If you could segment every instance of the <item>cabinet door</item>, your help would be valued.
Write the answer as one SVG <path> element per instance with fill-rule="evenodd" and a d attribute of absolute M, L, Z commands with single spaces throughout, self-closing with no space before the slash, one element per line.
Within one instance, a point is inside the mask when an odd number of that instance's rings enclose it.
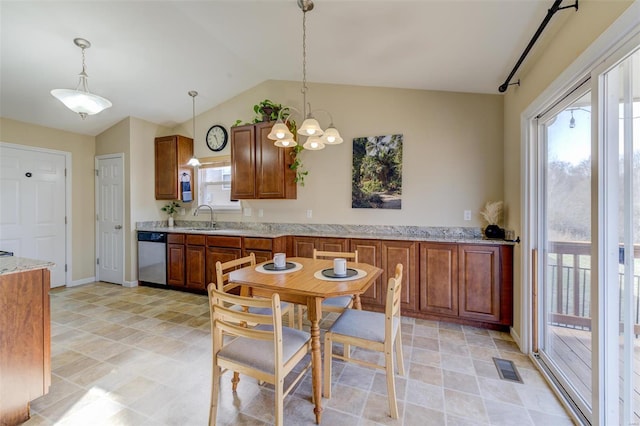
<path fill-rule="evenodd" d="M 167 285 L 184 286 L 185 284 L 185 244 L 168 243 L 167 246 Z"/>
<path fill-rule="evenodd" d="M 420 312 L 458 316 L 458 244 L 430 243 L 421 243 L 419 258 L 419 291 L 420 303 L 419 308 Z"/>
<path fill-rule="evenodd" d="M 292 253 L 293 257 L 300 257 L 313 258 L 313 250 L 315 247 L 315 238 L 311 237 L 303 237 L 293 236 L 292 239 Z"/>
<path fill-rule="evenodd" d="M 255 140 L 255 125 L 246 126 L 232 127 L 230 140 L 231 162 L 231 199 L 256 199 L 256 185 L 255 187 L 256 175 Z"/>
<path fill-rule="evenodd" d="M 416 311 L 418 306 L 417 299 L 417 288 L 418 284 L 417 279 L 417 243 L 408 241 L 390 241 L 382 240 L 382 264 L 384 281 L 382 287 L 383 291 L 382 298 L 384 304 L 385 298 L 386 285 L 389 278 L 394 276 L 395 272 L 395 268 L 398 263 L 403 263 L 403 274 L 401 298 L 401 310 Z"/>
<path fill-rule="evenodd" d="M 242 252 L 240 248 L 217 247 L 207 246 L 206 249 L 206 255 L 207 285 L 212 282 L 216 282 L 216 271 L 215 267 L 217 260 L 222 263 L 240 258 L 242 256 Z"/>
<path fill-rule="evenodd" d="M 460 245 L 458 253 L 459 259 L 459 317 L 489 322 L 500 322 L 500 270 L 499 247 L 484 245 Z"/>
<path fill-rule="evenodd" d="M 178 149 L 175 136 L 155 138 L 155 197 L 159 200 L 178 200 L 177 184 L 178 162 Z"/>
<path fill-rule="evenodd" d="M 319 250 L 326 251 L 331 251 L 344 252 L 349 251 L 349 240 L 345 238 L 317 238 L 315 244 L 315 248 Z"/>
<path fill-rule="evenodd" d="M 381 268 L 381 242 L 378 240 L 356 240 L 354 239 L 350 241 L 350 251 L 356 251 L 357 249 L 359 262 L 367 263 Z M 376 307 L 383 308 L 385 302 L 382 296 L 383 292 L 382 287 L 382 278 L 378 277 L 364 294 L 361 295 L 361 301 L 363 304 L 372 305 Z"/>
<path fill-rule="evenodd" d="M 206 261 L 206 253 L 204 245 L 186 245 L 186 287 L 194 289 L 198 289 L 202 290 L 206 289 L 205 265 Z"/>
<path fill-rule="evenodd" d="M 256 125 L 256 186 L 257 198 L 266 199 L 270 199 L 287 198 L 285 183 L 285 172 L 286 166 L 285 150 L 274 145 L 274 141 L 268 139 L 267 135 L 270 133 L 273 123 L 264 123 Z"/>
<path fill-rule="evenodd" d="M 254 253 L 256 259 L 256 263 L 260 263 L 268 261 L 271 261 L 273 258 L 273 253 L 270 251 L 257 250 L 253 249 L 248 249 L 250 250 L 245 250 L 243 256 L 247 256 L 251 254 L 252 253 Z"/>

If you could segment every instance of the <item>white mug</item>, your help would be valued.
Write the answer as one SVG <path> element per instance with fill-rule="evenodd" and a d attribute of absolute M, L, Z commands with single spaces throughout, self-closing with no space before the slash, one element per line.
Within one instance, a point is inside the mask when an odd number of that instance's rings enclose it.
<path fill-rule="evenodd" d="M 285 268 L 286 264 L 286 254 L 284 253 L 276 253 L 275 252 L 273 261 L 275 268 Z"/>
<path fill-rule="evenodd" d="M 347 274 L 346 259 L 344 258 L 335 258 L 334 261 L 334 274 L 338 276 L 344 276 Z"/>

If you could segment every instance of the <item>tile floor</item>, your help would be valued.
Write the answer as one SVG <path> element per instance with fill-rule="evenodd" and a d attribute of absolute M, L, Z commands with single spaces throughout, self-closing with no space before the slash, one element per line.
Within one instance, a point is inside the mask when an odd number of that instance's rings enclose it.
<path fill-rule="evenodd" d="M 32 402 L 32 418 L 24 425 L 207 425 L 210 390 L 210 362 L 209 313 L 205 296 L 145 287 L 127 288 L 105 283 L 94 283 L 85 286 L 53 290 L 51 295 L 52 343 L 52 385 L 48 394 Z M 508 334 L 447 323 L 402 318 L 406 377 L 397 377 L 399 420 L 388 417 L 384 374 L 380 372 L 334 361 L 332 399 L 323 401 L 323 425 L 340 425 L 571 425 L 569 418 L 529 359 L 520 352 Z M 236 395 L 231 392 L 229 377 L 223 377 L 219 424 L 265 425 L 273 422 L 273 391 L 243 375 Z M 310 399 L 310 375 L 285 400 L 285 425 L 313 425 L 314 421 Z M 492 360 L 493 356 L 514 360 L 525 384 L 500 381 Z M 335 317 L 326 317 L 322 326 L 326 327 Z M 359 356 L 372 356 L 362 350 Z"/>

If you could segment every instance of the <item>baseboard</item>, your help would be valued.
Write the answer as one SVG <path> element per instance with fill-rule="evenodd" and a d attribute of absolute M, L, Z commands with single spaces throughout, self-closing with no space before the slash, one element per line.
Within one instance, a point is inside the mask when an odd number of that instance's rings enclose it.
<path fill-rule="evenodd" d="M 96 281 L 95 277 L 91 277 L 83 279 L 72 281 L 71 283 L 66 286 L 68 287 L 73 287 L 82 285 L 92 283 Z"/>
<path fill-rule="evenodd" d="M 518 346 L 522 353 L 522 348 L 521 339 L 520 337 L 513 327 L 510 327 L 510 334 L 513 339 Z"/>
<path fill-rule="evenodd" d="M 122 285 L 123 287 L 132 288 L 136 287 L 139 285 L 137 280 L 133 281 L 127 281 L 125 280 Z"/>

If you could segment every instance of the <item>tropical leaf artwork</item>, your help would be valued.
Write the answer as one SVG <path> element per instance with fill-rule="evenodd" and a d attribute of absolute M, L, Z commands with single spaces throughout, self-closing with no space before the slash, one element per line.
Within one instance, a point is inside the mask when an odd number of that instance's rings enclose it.
<path fill-rule="evenodd" d="M 403 134 L 353 138 L 353 146 L 352 191 L 352 208 L 368 208 L 401 209 L 402 179 L 402 154 Z"/>

